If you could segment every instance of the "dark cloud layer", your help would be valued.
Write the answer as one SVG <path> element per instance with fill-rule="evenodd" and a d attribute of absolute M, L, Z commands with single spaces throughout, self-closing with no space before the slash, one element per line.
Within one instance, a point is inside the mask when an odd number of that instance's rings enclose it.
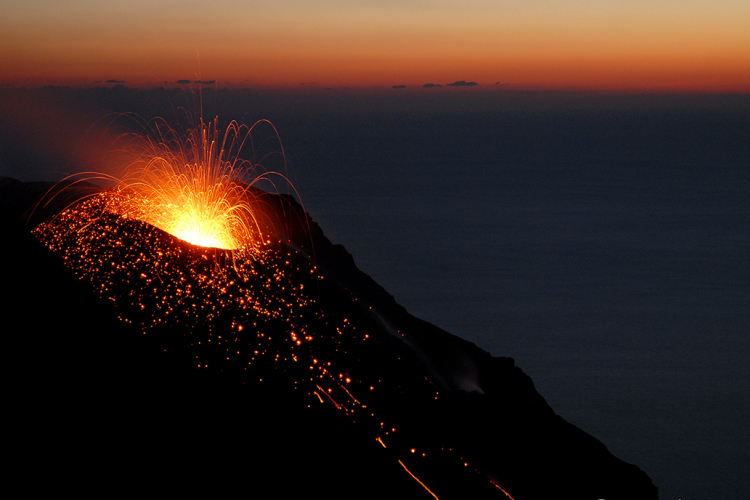
<path fill-rule="evenodd" d="M 452 86 L 456 87 L 463 86 L 475 86 L 479 85 L 475 82 L 467 82 L 462 80 L 460 81 L 456 81 L 453 83 L 447 84 L 447 86 Z"/>

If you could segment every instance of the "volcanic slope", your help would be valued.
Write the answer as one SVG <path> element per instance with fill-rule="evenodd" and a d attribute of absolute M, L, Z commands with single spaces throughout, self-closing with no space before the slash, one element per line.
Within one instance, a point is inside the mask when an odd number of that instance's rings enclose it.
<path fill-rule="evenodd" d="M 320 489 L 330 498 L 381 498 L 387 494 L 405 498 L 657 498 L 657 491 L 645 472 L 612 456 L 601 443 L 556 415 L 511 358 L 496 358 L 473 345 L 412 316 L 368 276 L 358 270 L 345 248 L 331 243 L 291 197 L 257 192 L 255 201 L 267 242 L 245 253 L 193 246 L 142 222 L 108 211 L 108 192 L 93 195 L 33 230 L 35 241 L 14 215 L 32 204 L 31 188 L 6 179 L 0 186 L 0 200 L 5 201 L 4 230 L 12 244 L 4 246 L 3 261 L 12 274 L 5 287 L 14 290 L 4 315 L 23 319 L 10 335 L 28 357 L 18 358 L 18 372 L 27 373 L 16 392 L 22 427 L 35 428 L 33 449 L 44 449 L 43 459 L 25 447 L 16 452 L 63 483 L 88 485 L 97 492 L 119 483 L 136 491 L 155 481 L 163 490 L 218 492 L 241 489 L 271 490 L 281 497 L 296 497 Z M 64 459 L 75 449 L 79 460 Z M 25 207 L 16 195 L 25 191 Z"/>

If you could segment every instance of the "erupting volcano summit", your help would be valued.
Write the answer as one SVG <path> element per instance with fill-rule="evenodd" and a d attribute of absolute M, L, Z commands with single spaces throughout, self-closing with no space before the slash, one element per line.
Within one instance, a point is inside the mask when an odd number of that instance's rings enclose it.
<path fill-rule="evenodd" d="M 75 416 L 79 447 L 93 446 L 114 468 L 104 467 L 92 457 L 84 463 L 110 480 L 124 480 L 117 471 L 134 471 L 125 453 L 133 444 L 119 439 L 123 433 L 135 439 L 149 478 L 157 477 L 177 488 L 199 483 L 208 491 L 244 481 L 277 484 L 289 477 L 282 490 L 292 496 L 320 488 L 335 497 L 393 494 L 417 498 L 657 498 L 656 488 L 642 471 L 613 457 L 600 442 L 556 416 L 512 358 L 495 358 L 479 348 L 410 315 L 373 280 L 358 270 L 345 248 L 331 243 L 293 198 L 243 187 L 263 241 L 239 252 L 191 244 L 115 209 L 122 192 L 110 189 L 92 195 L 38 225 L 32 233 L 53 255 L 43 253 L 17 226 L 6 258 L 31 271 L 22 286 L 44 286 L 43 281 L 60 282 L 77 306 L 77 324 L 65 334 L 76 348 L 54 352 L 56 374 L 75 373 L 77 384 L 103 383 L 95 392 L 69 404 L 70 415 L 91 415 L 92 407 L 120 406 L 120 410 L 93 426 L 81 426 Z M 4 179 L 1 192 L 4 203 L 22 207 L 47 188 Z M 48 343 L 61 329 L 42 320 L 35 323 L 35 343 Z M 84 283 L 70 281 L 68 269 Z M 94 324 L 79 318 L 96 316 Z M 34 270 L 47 270 L 35 279 Z"/>

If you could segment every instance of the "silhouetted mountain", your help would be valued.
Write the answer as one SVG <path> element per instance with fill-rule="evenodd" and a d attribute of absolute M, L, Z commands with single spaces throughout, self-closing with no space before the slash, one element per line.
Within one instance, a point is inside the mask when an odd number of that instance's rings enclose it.
<path fill-rule="evenodd" d="M 146 224 L 100 211 L 80 228 L 47 226 L 37 236 L 57 253 L 48 252 L 19 220 L 50 186 L 1 179 L 2 234 L 7 234 L 0 259 L 8 273 L 3 314 L 15 353 L 13 407 L 18 409 L 17 424 L 30 438 L 12 453 L 57 484 L 92 493 L 124 488 L 136 493 L 155 486 L 166 493 L 199 491 L 214 495 L 241 489 L 286 498 L 322 491 L 327 498 L 507 498 L 501 489 L 516 500 L 543 498 L 657 498 L 657 489 L 643 471 L 612 456 L 602 443 L 557 416 L 512 358 L 500 358 L 411 315 L 370 277 L 359 270 L 344 246 L 332 244 L 292 197 L 254 192 L 254 207 L 265 215 L 258 224 L 278 238 L 258 257 L 240 260 L 230 252 L 195 247 Z"/>

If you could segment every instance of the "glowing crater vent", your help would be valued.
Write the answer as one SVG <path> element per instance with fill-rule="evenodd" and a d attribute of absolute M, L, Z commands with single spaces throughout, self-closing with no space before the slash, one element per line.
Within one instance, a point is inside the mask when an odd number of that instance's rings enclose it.
<path fill-rule="evenodd" d="M 192 244 L 208 247 L 216 247 L 224 249 L 236 249 L 251 242 L 252 232 L 253 213 L 247 203 L 247 194 L 243 186 L 235 183 L 219 182 L 209 179 L 199 183 L 196 177 L 189 183 L 182 177 L 167 183 L 150 186 L 151 193 L 139 193 L 145 208 L 143 215 L 138 218 Z M 200 166 L 192 166 L 198 170 Z"/>
<path fill-rule="evenodd" d="M 152 131 L 134 147 L 135 159 L 129 166 L 120 186 L 129 201 L 117 209 L 121 214 L 148 223 L 192 244 L 232 250 L 254 245 L 263 240 L 252 207 L 250 186 L 264 177 L 255 175 L 257 165 L 239 158 L 239 153 L 252 130 L 233 121 L 221 138 L 215 119 L 211 124 L 203 123 L 181 135 L 166 125 L 155 124 Z M 247 183 L 240 180 L 248 177 L 253 178 Z"/>

